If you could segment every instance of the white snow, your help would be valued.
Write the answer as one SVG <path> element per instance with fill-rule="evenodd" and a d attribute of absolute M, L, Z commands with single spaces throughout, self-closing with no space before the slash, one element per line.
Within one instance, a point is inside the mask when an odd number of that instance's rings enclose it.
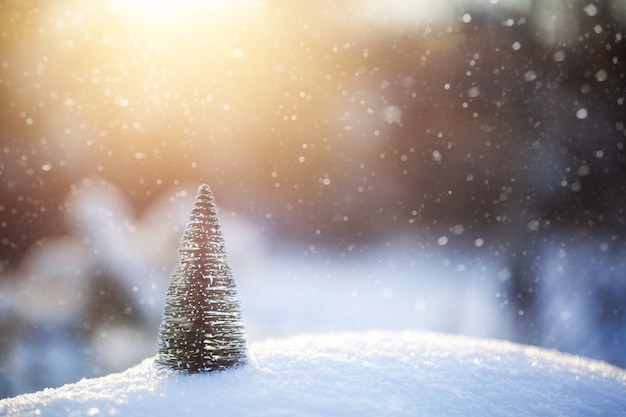
<path fill-rule="evenodd" d="M 417 331 L 366 331 L 356 332 L 312 334 L 255 342 L 250 345 L 250 364 L 244 367 L 216 373 L 187 375 L 156 368 L 151 358 L 124 372 L 0 401 L 0 415 L 23 416 L 173 416 L 194 415 L 253 416 L 279 415 L 298 416 L 334 416 L 339 415 L 372 416 L 623 416 L 626 412 L 626 371 L 604 363 L 548 350 L 500 341 Z"/>

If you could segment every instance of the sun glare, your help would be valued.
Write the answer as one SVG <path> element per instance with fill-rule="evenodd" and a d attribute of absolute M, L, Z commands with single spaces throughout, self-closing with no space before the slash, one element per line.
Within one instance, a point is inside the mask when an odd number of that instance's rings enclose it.
<path fill-rule="evenodd" d="M 149 19 L 155 18 L 160 19 L 176 17 L 189 13 L 201 7 L 204 2 L 197 0 L 128 0 L 124 1 L 114 1 L 116 9 L 125 9 L 135 15 Z"/>
<path fill-rule="evenodd" d="M 237 1 L 231 2 L 224 0 L 113 0 L 108 4 L 118 11 L 131 13 L 133 16 L 148 20 L 166 20 L 174 19 L 204 11 L 219 11 L 226 8 L 231 8 L 242 3 Z"/>

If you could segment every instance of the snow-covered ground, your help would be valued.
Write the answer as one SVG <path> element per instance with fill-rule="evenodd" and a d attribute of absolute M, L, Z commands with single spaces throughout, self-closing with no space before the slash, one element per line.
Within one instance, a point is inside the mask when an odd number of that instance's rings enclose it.
<path fill-rule="evenodd" d="M 303 335 L 252 343 L 249 352 L 250 362 L 247 366 L 217 373 L 188 375 L 156 368 L 151 357 L 124 372 L 0 401 L 0 415 L 23 416 L 174 416 L 191 415 L 266 416 L 447 416 L 585 416 L 623 416 L 626 411 L 626 372 L 605 363 L 542 349 L 499 341 L 416 331 L 368 331 Z"/>

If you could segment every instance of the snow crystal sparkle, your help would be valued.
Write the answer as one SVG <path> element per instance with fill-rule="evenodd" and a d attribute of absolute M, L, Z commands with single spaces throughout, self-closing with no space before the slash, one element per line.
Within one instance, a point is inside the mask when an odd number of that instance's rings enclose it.
<path fill-rule="evenodd" d="M 203 184 L 199 189 L 189 222 L 184 231 L 179 250 L 180 258 L 169 287 L 160 332 L 158 351 L 156 361 L 160 365 L 193 373 L 221 370 L 246 364 L 246 341 L 234 284 L 230 267 L 227 260 L 225 247 L 212 194 L 208 185 Z"/>

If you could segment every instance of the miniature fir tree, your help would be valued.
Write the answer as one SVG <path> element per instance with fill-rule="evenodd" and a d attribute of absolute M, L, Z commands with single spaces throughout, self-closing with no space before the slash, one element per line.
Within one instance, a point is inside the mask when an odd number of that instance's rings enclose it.
<path fill-rule="evenodd" d="M 199 189 L 191 215 L 181 240 L 179 251 L 180 258 L 174 273 L 168 290 L 161 328 L 156 362 L 171 369 L 187 371 L 193 373 L 221 370 L 246 364 L 246 340 L 235 291 L 235 286 L 227 259 L 216 210 L 211 191 L 208 185 L 204 184 Z"/>

